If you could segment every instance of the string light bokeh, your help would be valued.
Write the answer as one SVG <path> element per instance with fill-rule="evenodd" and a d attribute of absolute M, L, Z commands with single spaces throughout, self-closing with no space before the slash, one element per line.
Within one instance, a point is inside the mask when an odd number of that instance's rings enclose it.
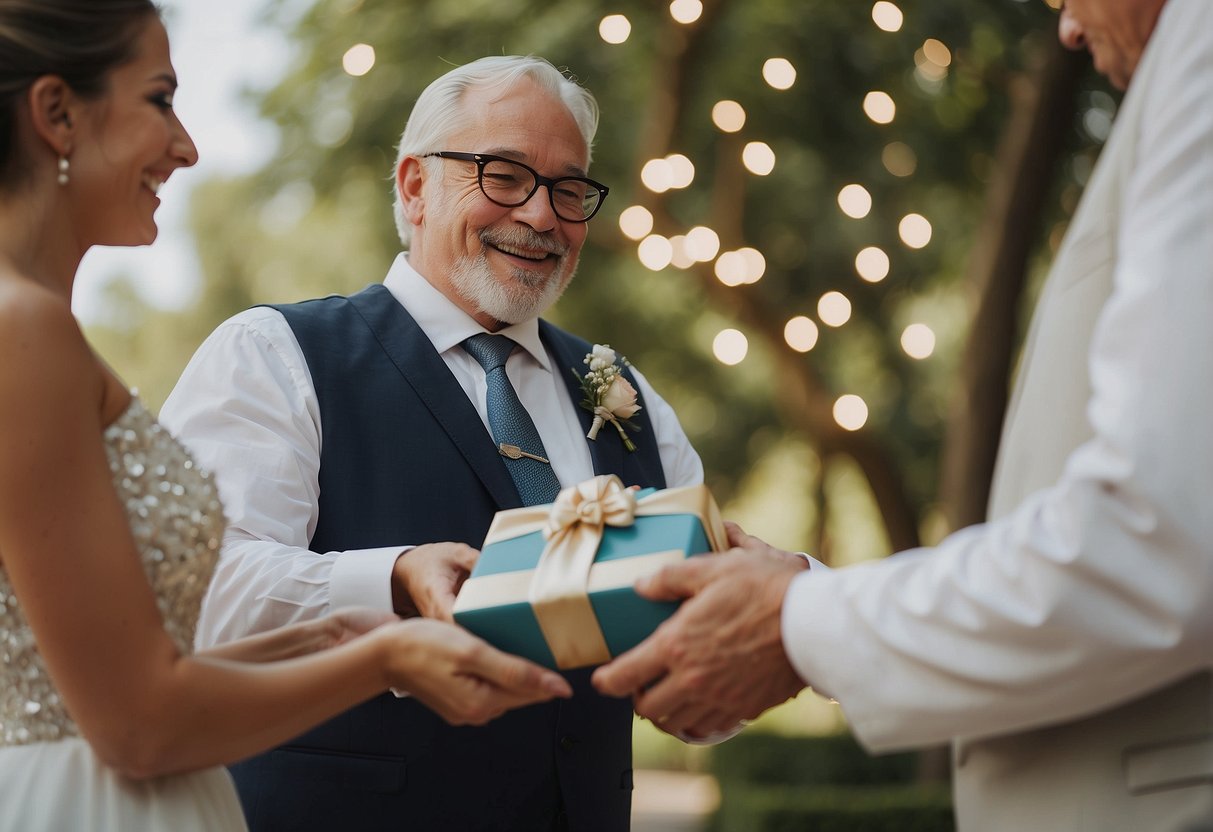
<path fill-rule="evenodd" d="M 724 287 L 744 287 L 762 279 L 767 269 L 766 255 L 750 245 L 726 250 L 717 231 L 702 224 L 667 237 L 655 232 L 655 218 L 647 208 L 635 204 L 620 211 L 619 231 L 636 245 L 637 258 L 648 270 L 688 269 L 704 263 Z M 801 354 L 814 350 L 822 336 L 821 326 L 838 330 L 853 319 L 853 299 L 835 289 L 820 296 L 815 309 L 817 321 L 803 313 L 789 317 L 783 330 L 787 347 Z M 673 152 L 663 158 L 646 161 L 639 172 L 640 184 L 657 195 L 692 187 L 696 173 L 694 162 L 684 153 Z M 953 51 L 939 38 L 926 38 L 908 57 L 920 85 L 940 84 L 947 76 L 953 64 Z M 889 279 L 894 267 L 893 256 L 882 246 L 871 244 L 860 247 L 854 256 L 854 272 L 861 285 L 877 284 Z M 769 177 L 779 167 L 775 149 L 761 137 L 749 136 L 739 147 L 742 170 L 755 177 Z M 838 208 L 849 219 L 866 222 L 875 208 L 871 190 L 860 181 L 840 184 L 836 197 Z M 857 104 L 875 129 L 889 129 L 897 120 L 897 105 L 889 91 L 875 89 L 867 91 Z M 801 74 L 790 59 L 777 55 L 765 59 L 754 78 L 778 93 L 793 89 Z M 906 178 L 915 174 L 919 161 L 913 149 L 894 137 L 882 146 L 879 163 L 893 177 Z M 904 214 L 897 222 L 896 238 L 911 251 L 928 246 L 934 230 L 927 216 L 915 211 Z M 722 98 L 711 107 L 710 120 L 724 134 L 742 134 L 748 121 L 745 102 Z M 744 362 L 749 344 L 742 331 L 727 327 L 716 334 L 711 352 L 723 365 L 734 366 Z M 907 357 L 923 361 L 934 354 L 936 335 L 925 323 L 912 323 L 903 330 L 899 342 Z M 852 393 L 839 398 L 834 409 L 835 422 L 846 430 L 859 430 L 869 421 L 868 403 Z M 900 33 L 906 18 L 900 6 L 888 0 L 878 0 L 871 7 L 871 21 L 882 33 Z M 604 16 L 598 28 L 604 42 L 615 45 L 625 43 L 633 26 L 623 14 Z M 674 0 L 669 7 L 670 16 L 681 25 L 693 25 L 704 12 L 700 0 Z"/>

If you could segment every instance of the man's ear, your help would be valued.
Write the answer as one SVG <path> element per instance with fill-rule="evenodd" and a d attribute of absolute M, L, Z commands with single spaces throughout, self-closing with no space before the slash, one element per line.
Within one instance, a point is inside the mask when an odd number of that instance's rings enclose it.
<path fill-rule="evenodd" d="M 424 188 L 426 176 L 424 167 L 419 159 L 413 156 L 406 156 L 401 162 L 396 171 L 396 185 L 400 194 L 404 216 L 411 225 L 420 226 L 424 220 L 425 206 Z"/>
<path fill-rule="evenodd" d="M 50 148 L 56 155 L 65 156 L 70 153 L 76 136 L 76 125 L 79 112 L 79 99 L 63 79 L 52 74 L 38 77 L 31 85 L 26 96 L 30 109 L 30 123 L 34 131 Z"/>

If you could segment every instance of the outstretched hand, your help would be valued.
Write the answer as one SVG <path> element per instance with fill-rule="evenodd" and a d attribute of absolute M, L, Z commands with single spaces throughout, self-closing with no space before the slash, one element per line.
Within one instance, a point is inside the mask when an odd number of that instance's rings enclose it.
<path fill-rule="evenodd" d="M 367 607 L 352 606 L 339 608 L 319 621 L 325 626 L 326 642 L 322 645 L 323 649 L 339 646 L 382 626 L 399 621 L 399 616 L 394 613 Z"/>
<path fill-rule="evenodd" d="M 392 580 L 393 607 L 404 618 L 418 615 L 449 622 L 453 621 L 452 611 L 456 595 L 478 559 L 480 552 L 464 544 L 448 542 L 420 545 L 402 554 L 397 560 L 393 569 Z"/>
<path fill-rule="evenodd" d="M 702 737 L 733 729 L 737 724 L 793 697 L 805 686 L 789 663 L 783 648 L 780 623 L 783 598 L 790 581 L 806 567 L 803 559 L 774 548 L 729 523 L 729 541 L 734 548 L 722 554 L 694 557 L 637 583 L 637 592 L 650 600 L 686 600 L 675 615 L 662 624 L 648 640 L 595 671 L 592 682 L 601 693 L 617 696 L 633 695 L 636 712 L 669 733 Z"/>
<path fill-rule="evenodd" d="M 511 709 L 572 695 L 572 689 L 560 675 L 524 659 L 501 652 L 460 627 L 444 622 L 415 618 L 392 625 L 387 631 L 392 640 L 389 646 L 388 673 L 390 687 L 406 691 L 453 725 L 482 725 Z"/>

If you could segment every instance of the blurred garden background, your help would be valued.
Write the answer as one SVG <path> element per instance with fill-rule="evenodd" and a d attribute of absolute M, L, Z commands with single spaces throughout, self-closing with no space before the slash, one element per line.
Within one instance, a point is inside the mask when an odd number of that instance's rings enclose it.
<path fill-rule="evenodd" d="M 82 315 L 100 352 L 158 408 L 197 345 L 222 319 L 253 304 L 353 292 L 382 278 L 399 248 L 391 217 L 391 172 L 397 139 L 419 90 L 450 67 L 487 54 L 535 53 L 568 70 L 595 93 L 603 111 L 590 174 L 612 189 L 591 229 L 577 278 L 550 318 L 593 341 L 609 343 L 638 366 L 677 410 L 726 515 L 770 542 L 841 566 L 929 543 L 982 517 L 1010 379 L 1036 291 L 1111 124 L 1117 100 L 1081 57 L 1064 54 L 1055 43 L 1056 9 L 1041 0 L 563 0 L 270 0 L 212 5 L 182 0 L 165 3 L 182 85 L 178 110 L 200 139 L 202 158 L 248 144 L 240 163 L 179 173 L 163 196 L 182 198 L 169 246 L 184 251 L 193 280 L 168 295 L 147 291 L 149 261 L 104 259 L 88 263 L 96 283 Z M 637 830 L 949 829 L 946 750 L 872 761 L 852 744 L 840 708 L 806 692 L 719 748 L 691 748 L 637 724 L 637 780 Z M 188 100 L 222 78 L 234 89 L 191 124 Z M 190 35 L 228 13 L 247 39 L 219 27 L 206 39 Z M 211 120 L 232 122 L 228 132 L 209 132 Z"/>

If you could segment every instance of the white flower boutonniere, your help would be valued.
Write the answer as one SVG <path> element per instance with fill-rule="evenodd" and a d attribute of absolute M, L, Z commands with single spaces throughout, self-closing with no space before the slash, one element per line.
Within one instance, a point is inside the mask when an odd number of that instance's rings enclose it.
<path fill-rule="evenodd" d="M 583 362 L 589 366 L 589 371 L 583 376 L 572 370 L 581 385 L 584 397 L 581 406 L 594 414 L 594 420 L 586 438 L 596 440 L 599 431 L 607 422 L 614 426 L 628 451 L 636 451 L 636 446 L 626 434 L 624 427 L 637 431 L 641 429 L 628 420 L 642 409 L 636 402 L 637 392 L 622 374 L 622 366 L 627 364 L 626 359 L 618 356 L 609 346 L 595 344 Z"/>

